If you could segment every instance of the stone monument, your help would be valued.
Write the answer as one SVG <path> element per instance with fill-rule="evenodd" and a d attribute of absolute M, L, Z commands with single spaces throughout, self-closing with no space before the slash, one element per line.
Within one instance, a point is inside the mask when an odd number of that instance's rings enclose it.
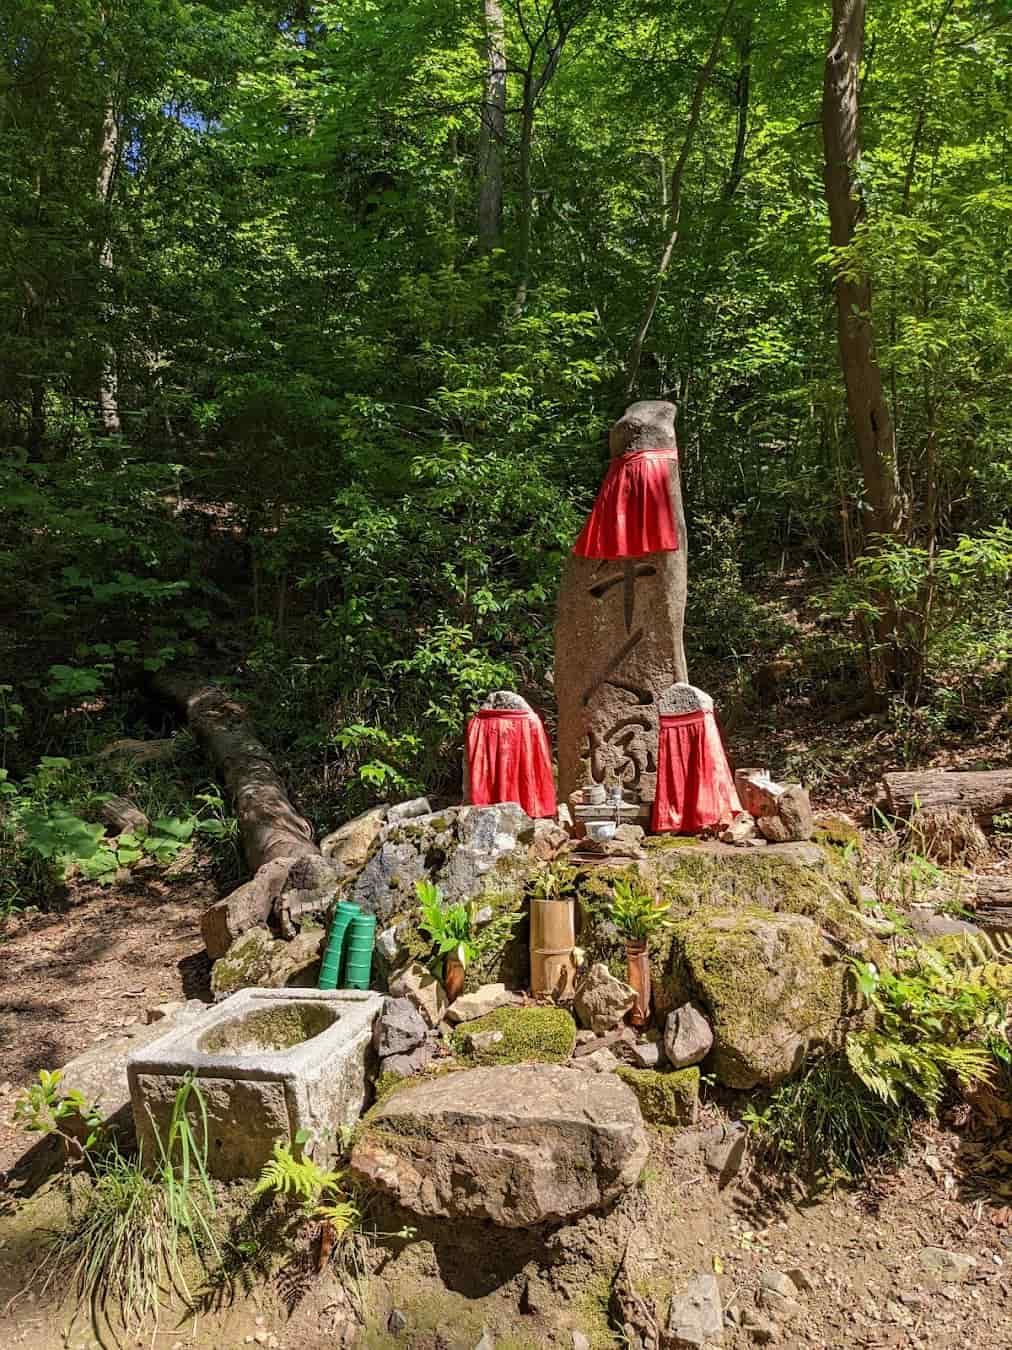
<path fill-rule="evenodd" d="M 687 567 L 686 534 L 675 435 L 676 405 L 665 401 L 644 401 L 631 404 L 610 431 L 611 465 L 592 514 L 566 566 L 560 591 L 555 636 L 555 681 L 558 709 L 559 799 L 590 783 L 612 780 L 651 802 L 655 794 L 659 695 L 677 681 L 687 681 L 683 636 Z"/>

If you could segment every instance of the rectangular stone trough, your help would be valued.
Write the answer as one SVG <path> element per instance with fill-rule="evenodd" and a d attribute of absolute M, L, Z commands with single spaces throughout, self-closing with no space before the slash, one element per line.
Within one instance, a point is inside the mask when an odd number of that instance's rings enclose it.
<path fill-rule="evenodd" d="M 366 1104 L 373 1023 L 383 1003 L 381 994 L 348 990 L 244 989 L 128 1057 L 127 1073 L 137 1134 L 147 1160 L 159 1157 L 154 1131 L 166 1139 L 175 1096 L 188 1069 L 194 1073 L 207 1107 L 207 1156 L 209 1173 L 223 1180 L 255 1176 L 270 1156 L 275 1139 L 291 1145 L 301 1129 L 313 1136 L 313 1156 L 322 1161 L 335 1152 L 336 1131 L 355 1122 Z M 191 1098 L 190 1119 L 201 1139 L 201 1117 Z"/>

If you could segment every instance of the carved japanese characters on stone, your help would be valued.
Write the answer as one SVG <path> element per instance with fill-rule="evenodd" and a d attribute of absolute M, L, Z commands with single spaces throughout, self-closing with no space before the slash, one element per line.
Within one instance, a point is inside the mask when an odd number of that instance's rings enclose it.
<path fill-rule="evenodd" d="M 686 586 L 686 534 L 676 450 L 674 405 L 660 400 L 632 404 L 610 431 L 611 466 L 592 518 L 577 545 L 591 536 L 598 551 L 608 553 L 626 546 L 635 551 L 628 556 L 569 556 L 560 590 L 556 628 L 555 681 L 559 715 L 558 734 L 559 789 L 562 799 L 587 782 L 612 779 L 638 791 L 645 801 L 654 797 L 658 716 L 656 698 L 675 681 L 687 680 L 683 633 Z M 607 494 L 615 474 L 649 459 L 654 484 L 663 483 L 668 491 L 660 508 L 648 497 L 639 499 L 640 521 L 619 520 L 614 531 L 600 513 L 614 507 L 619 513 L 628 499 L 621 491 Z M 651 552 L 635 552 L 637 536 L 669 545 Z"/>

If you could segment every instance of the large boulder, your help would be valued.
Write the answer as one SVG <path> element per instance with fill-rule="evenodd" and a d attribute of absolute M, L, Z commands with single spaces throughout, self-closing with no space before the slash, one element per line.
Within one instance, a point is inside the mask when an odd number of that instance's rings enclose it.
<path fill-rule="evenodd" d="M 710 1063 L 719 1081 L 730 1088 L 745 1089 L 776 1084 L 801 1067 L 809 1052 L 838 1044 L 860 1016 L 860 1005 L 843 951 L 825 937 L 818 924 L 806 916 L 746 907 L 698 914 L 675 925 L 673 946 L 686 993 L 706 1008 L 716 1040 Z"/>
<path fill-rule="evenodd" d="M 503 875 L 497 866 L 503 859 L 515 857 L 518 864 L 526 861 L 527 847 L 535 838 L 535 822 L 514 802 L 483 807 L 461 806 L 400 819 L 390 819 L 378 837 L 378 845 L 352 883 L 349 898 L 382 921 L 417 906 L 415 883 L 425 878 L 441 886 L 448 903 L 471 900 L 479 894 L 503 890 Z"/>
<path fill-rule="evenodd" d="M 335 866 L 343 870 L 351 870 L 364 864 L 368 857 L 377 838 L 381 832 L 387 817 L 387 805 L 374 807 L 346 822 L 325 836 L 320 843 L 321 854 Z"/>
<path fill-rule="evenodd" d="M 417 1215 L 486 1220 L 511 1229 L 566 1221 L 609 1205 L 637 1181 L 649 1151 L 639 1107 L 632 1091 L 612 1074 L 596 1075 L 551 1065 L 484 1068 L 446 1075 L 392 1092 L 371 1114 L 351 1157 L 352 1174 L 367 1186 L 380 1189 Z"/>

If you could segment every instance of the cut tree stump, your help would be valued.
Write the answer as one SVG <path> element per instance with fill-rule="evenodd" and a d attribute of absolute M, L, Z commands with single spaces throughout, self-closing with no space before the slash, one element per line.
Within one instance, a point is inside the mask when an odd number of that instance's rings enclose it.
<path fill-rule="evenodd" d="M 220 688 L 180 673 L 160 672 L 151 678 L 151 688 L 156 696 L 176 709 L 186 720 L 196 738 L 220 772 L 236 812 L 246 863 L 253 875 L 265 864 L 278 859 L 320 854 L 310 824 L 295 810 L 270 756 L 241 705 Z"/>
<path fill-rule="evenodd" d="M 995 815 L 1012 809 L 1012 769 L 974 772 L 954 771 L 894 772 L 883 776 L 892 815 L 909 818 L 917 808 L 924 810 L 943 807 L 959 807 L 969 811 L 980 826 L 989 828 Z"/>

